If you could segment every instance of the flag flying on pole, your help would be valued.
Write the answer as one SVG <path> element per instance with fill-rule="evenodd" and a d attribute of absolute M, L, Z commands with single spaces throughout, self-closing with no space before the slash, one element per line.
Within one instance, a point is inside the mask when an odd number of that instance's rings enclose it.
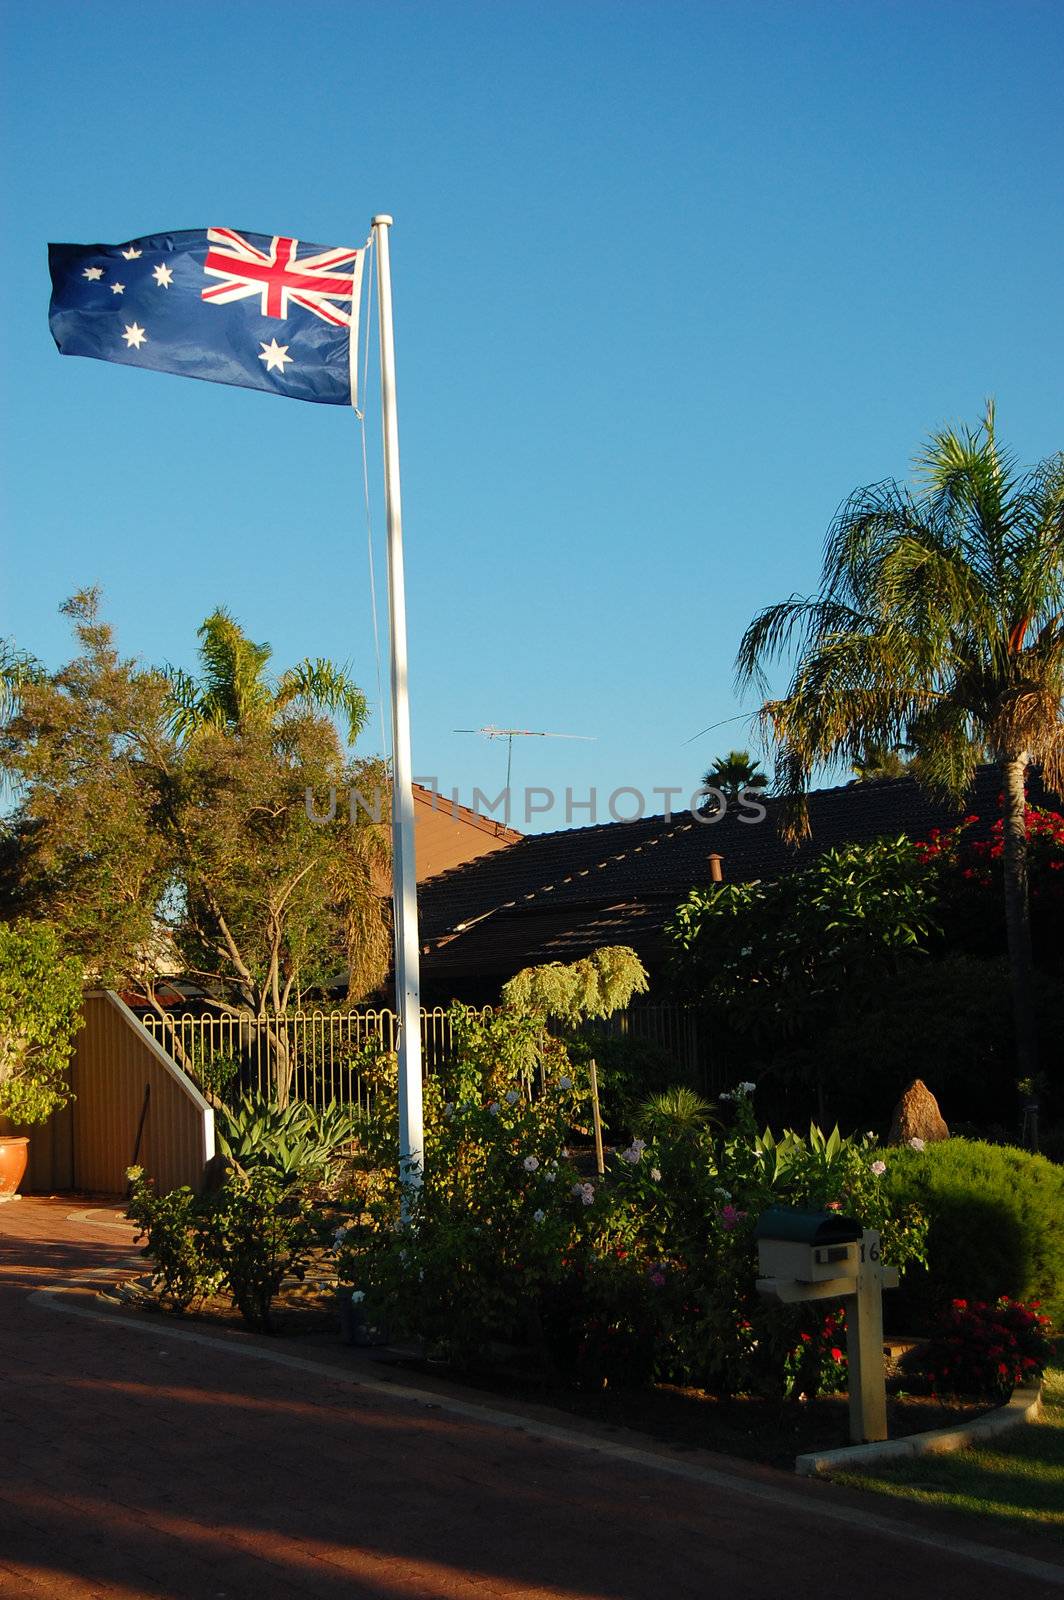
<path fill-rule="evenodd" d="M 49 262 L 52 284 L 49 325 L 59 351 L 223 383 L 245 386 L 318 403 L 357 405 L 358 323 L 364 248 L 329 248 L 288 237 L 243 233 L 225 227 L 147 236 L 121 245 L 49 244 Z"/>

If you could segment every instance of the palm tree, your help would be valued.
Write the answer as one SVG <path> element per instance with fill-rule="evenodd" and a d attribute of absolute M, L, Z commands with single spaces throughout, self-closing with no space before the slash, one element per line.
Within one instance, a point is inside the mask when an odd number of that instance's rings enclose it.
<path fill-rule="evenodd" d="M 790 647 L 797 658 L 785 696 L 763 701 L 760 721 L 776 748 L 779 788 L 789 799 L 792 837 L 809 831 L 803 796 L 816 765 L 859 761 L 870 744 L 913 747 L 921 783 L 960 800 L 970 787 L 976 765 L 988 755 L 1000 766 L 1003 792 L 1005 906 L 1020 1082 L 1031 1098 L 1033 1132 L 1036 1128 L 1036 1042 L 1028 897 L 1025 776 L 1028 764 L 1039 764 L 1049 788 L 1064 787 L 1064 453 L 1023 472 L 997 442 L 991 402 L 978 428 L 933 432 L 917 462 L 922 485 L 919 495 L 891 480 L 858 490 L 843 504 L 828 533 L 819 592 L 770 606 L 755 618 L 742 638 L 736 664 L 740 683 L 756 682 L 767 692 L 766 666 Z"/>
<path fill-rule="evenodd" d="M 913 774 L 914 760 L 900 749 L 890 748 L 879 742 L 872 741 L 865 746 L 860 756 L 854 759 L 852 767 L 855 782 L 866 782 L 897 778 Z"/>
<path fill-rule="evenodd" d="M 760 763 L 752 759 L 749 752 L 732 750 L 724 757 L 716 759 L 701 780 L 705 786 L 719 789 L 730 801 L 736 801 L 744 790 L 764 790 L 768 785 L 768 778 L 760 769 Z"/>
<path fill-rule="evenodd" d="M 368 710 L 365 696 L 342 668 L 323 658 L 303 660 L 272 679 L 265 672 L 273 654 L 270 645 L 251 642 L 227 609 L 217 608 L 198 629 L 201 676 L 197 679 L 179 669 L 168 670 L 173 733 L 185 740 L 206 726 L 229 732 L 254 725 L 271 726 L 288 707 L 300 703 L 331 714 L 341 713 L 346 719 L 348 743 L 353 743 L 364 725 Z"/>

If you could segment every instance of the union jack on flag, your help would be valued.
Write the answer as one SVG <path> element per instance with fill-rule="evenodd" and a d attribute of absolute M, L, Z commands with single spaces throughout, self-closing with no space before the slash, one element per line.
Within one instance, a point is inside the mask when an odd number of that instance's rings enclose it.
<path fill-rule="evenodd" d="M 352 301 L 354 290 L 353 270 L 341 275 L 338 268 L 361 259 L 361 251 L 344 249 L 321 251 L 299 257 L 299 240 L 274 235 L 267 251 L 256 246 L 246 237 L 227 228 L 208 228 L 207 239 L 215 248 L 207 252 L 204 272 L 223 281 L 202 291 L 202 299 L 224 305 L 243 298 L 260 296 L 262 316 L 288 318 L 290 300 L 335 325 L 349 325 L 351 313 L 329 303 L 335 299 Z"/>
<path fill-rule="evenodd" d="M 123 245 L 49 245 L 52 292 L 49 323 L 59 351 L 257 389 L 322 403 L 357 405 L 356 369 L 364 248 L 325 247 L 282 235 L 266 236 L 219 227 L 138 238 Z"/>

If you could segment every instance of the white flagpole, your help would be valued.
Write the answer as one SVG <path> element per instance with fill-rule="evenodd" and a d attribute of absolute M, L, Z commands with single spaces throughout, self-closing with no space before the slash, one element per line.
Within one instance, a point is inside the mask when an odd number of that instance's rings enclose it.
<path fill-rule="evenodd" d="M 393 886 L 396 968 L 396 1010 L 399 1018 L 398 1087 L 400 1179 L 411 1185 L 419 1184 L 423 1159 L 423 1117 L 418 920 L 407 664 L 407 641 L 393 324 L 388 231 L 394 219 L 385 213 L 372 218 L 376 244 L 386 511 L 387 521 L 393 753 L 392 796 Z"/>

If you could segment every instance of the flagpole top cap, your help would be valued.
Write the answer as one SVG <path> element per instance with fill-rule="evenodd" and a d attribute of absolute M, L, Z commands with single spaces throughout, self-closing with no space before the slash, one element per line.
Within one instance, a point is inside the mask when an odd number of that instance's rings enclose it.
<path fill-rule="evenodd" d="M 375 215 L 372 220 L 372 225 L 376 226 L 380 225 L 385 226 L 389 226 L 393 225 L 394 218 L 389 214 L 384 213 Z"/>

